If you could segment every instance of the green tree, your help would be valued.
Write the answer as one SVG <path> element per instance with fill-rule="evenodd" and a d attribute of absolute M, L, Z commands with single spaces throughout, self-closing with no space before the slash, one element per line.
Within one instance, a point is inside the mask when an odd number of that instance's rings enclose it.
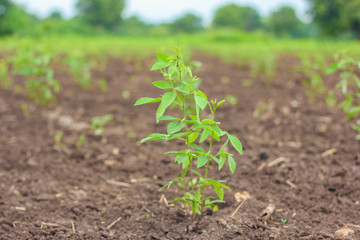
<path fill-rule="evenodd" d="M 293 37 L 301 35 L 301 31 L 303 28 L 304 23 L 300 20 L 299 20 L 294 9 L 288 6 L 283 6 L 277 10 L 273 12 L 272 12 L 267 21 L 267 26 L 269 30 L 276 34 L 276 35 L 281 37 L 288 36 L 293 36 Z"/>
<path fill-rule="evenodd" d="M 59 10 L 55 10 L 51 12 L 48 18 L 52 19 L 53 20 L 62 20 L 63 18 L 61 12 Z"/>
<path fill-rule="evenodd" d="M 132 16 L 123 20 L 123 21 L 120 27 L 120 33 L 126 35 L 130 35 L 137 36 L 146 35 L 148 30 L 148 25 L 143 21 L 136 16 Z"/>
<path fill-rule="evenodd" d="M 223 27 L 234 28 L 243 30 L 250 31 L 257 29 L 261 27 L 261 18 L 258 12 L 254 8 L 250 7 L 242 7 L 234 4 L 230 4 L 222 7 L 216 10 L 213 21 L 213 26 L 217 28 Z"/>
<path fill-rule="evenodd" d="M 360 40 L 360 1 L 358 0 L 318 0 L 309 0 L 311 7 L 310 12 L 313 16 L 313 21 L 318 24 L 321 30 L 324 35 L 333 36 L 337 36 L 341 34 L 351 33 L 356 36 Z"/>
<path fill-rule="evenodd" d="M 32 25 L 33 19 L 26 11 L 9 0 L 0 0 L 0 35 L 7 35 L 12 34 L 19 30 L 24 29 Z"/>
<path fill-rule="evenodd" d="M 176 20 L 171 24 L 171 29 L 173 32 L 177 32 L 194 33 L 200 31 L 202 28 L 202 20 L 200 17 L 190 13 L 187 14 Z"/>
<path fill-rule="evenodd" d="M 76 6 L 78 10 L 80 18 L 87 23 L 93 26 L 102 28 L 113 31 L 119 27 L 121 20 L 121 14 L 125 6 L 125 0 L 79 0 Z"/>

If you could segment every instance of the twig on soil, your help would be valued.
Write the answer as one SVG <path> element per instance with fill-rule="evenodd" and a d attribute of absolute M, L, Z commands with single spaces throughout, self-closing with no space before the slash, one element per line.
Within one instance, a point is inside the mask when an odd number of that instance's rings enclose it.
<path fill-rule="evenodd" d="M 246 201 L 246 199 L 242 201 L 232 214 L 231 217 L 234 217 L 235 215 L 238 211 L 243 205 Z"/>
<path fill-rule="evenodd" d="M 333 154 L 336 153 L 337 149 L 336 148 L 332 148 L 326 151 L 321 154 L 321 157 L 325 157 Z"/>
<path fill-rule="evenodd" d="M 286 180 L 286 182 L 291 188 L 296 189 L 298 188 L 296 185 L 289 180 Z"/>
<path fill-rule="evenodd" d="M 114 180 L 107 180 L 106 182 L 113 185 L 125 187 L 130 187 L 130 184 L 127 183 Z"/>
<path fill-rule="evenodd" d="M 345 227 L 351 227 L 360 228 L 360 225 L 349 224 L 345 224 Z"/>
<path fill-rule="evenodd" d="M 279 163 L 287 161 L 287 158 L 283 157 L 280 157 L 276 159 L 268 163 L 267 162 L 267 167 L 271 167 L 274 166 Z"/>
<path fill-rule="evenodd" d="M 162 194 L 159 200 L 159 202 L 164 202 L 166 206 L 169 206 L 168 202 L 164 194 Z"/>
<path fill-rule="evenodd" d="M 148 178 L 140 178 L 138 179 L 131 179 L 130 182 L 132 183 L 145 182 L 151 180 Z"/>
<path fill-rule="evenodd" d="M 41 222 L 41 224 L 40 228 L 43 229 L 44 226 L 51 227 L 56 227 L 60 226 L 56 223 L 53 223 Z"/>
<path fill-rule="evenodd" d="M 107 229 L 110 229 L 121 220 L 122 217 L 118 217 L 117 219 L 107 226 Z"/>
<path fill-rule="evenodd" d="M 72 230 L 74 234 L 76 233 L 75 228 L 75 226 L 74 221 L 71 222 L 72 226 Z"/>
<path fill-rule="evenodd" d="M 261 171 L 267 164 L 265 163 L 261 163 L 261 164 L 257 169 L 257 171 Z"/>

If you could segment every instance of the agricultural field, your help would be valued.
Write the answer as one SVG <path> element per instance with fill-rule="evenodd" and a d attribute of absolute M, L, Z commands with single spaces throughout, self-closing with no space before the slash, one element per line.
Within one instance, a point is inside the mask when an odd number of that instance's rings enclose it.
<path fill-rule="evenodd" d="M 257 36 L 229 35 L 212 33 L 161 38 L 116 37 L 112 36 L 92 37 L 67 36 L 63 38 L 49 37 L 39 39 L 9 37 L 0 41 L 0 239 L 360 239 L 360 66 L 360 45 L 358 41 L 280 40 Z M 182 48 L 182 61 L 175 46 Z"/>

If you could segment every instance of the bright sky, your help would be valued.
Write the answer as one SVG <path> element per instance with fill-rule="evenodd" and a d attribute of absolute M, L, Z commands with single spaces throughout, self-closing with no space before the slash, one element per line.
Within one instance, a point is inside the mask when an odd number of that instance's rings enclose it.
<path fill-rule="evenodd" d="M 307 0 L 227 0 L 126 0 L 126 8 L 124 14 L 125 17 L 135 14 L 137 15 L 147 22 L 156 23 L 167 22 L 171 21 L 185 13 L 190 12 L 198 14 L 204 19 L 205 23 L 209 23 L 211 21 L 214 10 L 227 3 L 237 3 L 243 5 L 249 5 L 255 7 L 261 14 L 266 16 L 272 11 L 283 5 L 288 5 L 294 7 L 297 11 L 298 15 L 301 19 L 306 20 L 306 11 L 308 7 Z M 72 17 L 75 13 L 75 5 L 78 0 L 12 0 L 26 7 L 30 12 L 35 13 L 41 17 L 47 17 L 52 10 L 59 10 L 66 17 Z"/>

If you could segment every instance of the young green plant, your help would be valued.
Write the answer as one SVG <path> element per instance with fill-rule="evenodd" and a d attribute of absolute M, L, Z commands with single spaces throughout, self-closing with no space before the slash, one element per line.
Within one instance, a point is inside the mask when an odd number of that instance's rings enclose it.
<path fill-rule="evenodd" d="M 344 51 L 342 51 L 335 56 L 337 62 L 331 65 L 331 66 L 327 71 L 328 74 L 332 74 L 336 72 L 340 72 L 340 79 L 335 87 L 340 89 L 345 98 L 338 106 L 343 109 L 347 120 L 357 118 L 356 122 L 352 126 L 352 128 L 359 133 L 359 134 L 355 139 L 360 140 L 360 85 L 360 79 L 357 72 L 360 70 L 360 59 L 356 59 L 352 57 Z"/>
<path fill-rule="evenodd" d="M 173 156 L 176 163 L 178 163 L 182 168 L 180 177 L 174 179 L 167 183 L 163 188 L 169 188 L 172 184 L 177 184 L 188 190 L 183 196 L 172 201 L 173 202 L 180 202 L 190 206 L 192 214 L 193 220 L 196 220 L 199 215 L 201 217 L 206 209 L 211 209 L 215 212 L 218 208 L 217 204 L 224 202 L 224 189 L 231 190 L 222 180 L 216 180 L 209 177 L 209 168 L 214 161 L 220 171 L 227 161 L 231 172 L 235 172 L 236 164 L 233 154 L 226 151 L 228 143 L 232 145 L 238 153 L 242 154 L 242 144 L 238 138 L 219 128 L 220 122 L 215 120 L 215 111 L 226 101 L 209 100 L 205 93 L 197 89 L 198 82 L 198 78 L 193 75 L 190 67 L 184 64 L 180 49 L 176 49 L 175 56 L 168 56 L 162 53 L 157 53 L 158 59 L 150 70 L 160 70 L 165 80 L 152 82 L 152 85 L 165 91 L 163 95 L 157 98 L 145 97 L 141 98 L 136 101 L 135 106 L 139 105 L 160 102 L 156 112 L 156 122 L 164 121 L 169 122 L 167 126 L 167 133 L 154 133 L 141 140 L 142 144 L 148 140 L 163 141 L 178 140 L 183 142 L 185 149 L 178 151 L 168 151 L 166 154 Z M 175 116 L 164 115 L 166 111 L 171 105 L 177 105 L 179 110 Z M 209 188 L 212 188 L 218 198 L 209 195 Z M 203 118 L 206 114 L 207 109 L 210 113 L 210 118 Z M 213 150 L 217 141 L 219 145 L 218 151 Z M 189 111 L 189 109 L 194 109 L 194 111 Z"/>

